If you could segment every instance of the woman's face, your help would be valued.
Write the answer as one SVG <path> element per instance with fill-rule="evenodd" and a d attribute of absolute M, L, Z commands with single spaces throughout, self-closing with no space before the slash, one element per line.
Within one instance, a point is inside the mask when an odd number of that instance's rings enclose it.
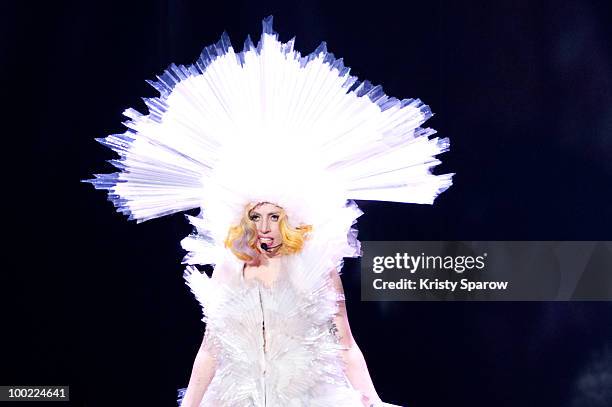
<path fill-rule="evenodd" d="M 261 248 L 262 243 L 268 246 L 268 251 L 279 248 L 282 244 L 282 237 L 280 233 L 279 224 L 281 213 L 281 208 L 271 203 L 260 203 L 249 212 L 249 218 L 255 226 L 257 233 L 257 246 Z"/>

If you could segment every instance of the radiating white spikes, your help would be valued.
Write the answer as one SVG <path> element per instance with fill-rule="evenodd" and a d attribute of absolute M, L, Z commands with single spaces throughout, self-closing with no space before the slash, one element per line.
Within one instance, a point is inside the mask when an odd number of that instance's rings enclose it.
<path fill-rule="evenodd" d="M 436 196 L 452 184 L 452 174 L 432 175 L 432 168 L 441 162 L 434 157 L 448 150 L 448 138 L 429 138 L 436 131 L 419 127 L 433 114 L 419 99 L 400 100 L 386 96 L 381 88 L 365 81 L 358 84 L 343 63 L 328 52 L 324 44 L 305 57 L 293 49 L 293 42 L 281 43 L 271 25 L 271 19 L 265 19 L 262 37 L 256 47 L 247 43 L 242 52 L 236 53 L 225 33 L 217 44 L 205 48 L 196 64 L 187 67 L 172 65 L 154 81 L 148 82 L 160 92 L 160 97 L 144 99 L 150 111 L 146 116 L 132 109 L 125 110 L 127 132 L 122 135 L 112 135 L 99 141 L 119 154 L 120 158 L 112 161 L 119 171 L 113 174 L 101 174 L 87 181 L 107 191 L 117 210 L 141 221 L 197 207 L 202 207 L 198 231 L 212 246 L 221 244 L 228 230 L 247 203 L 264 200 L 285 207 L 293 224 L 317 225 L 325 221 L 320 214 L 341 207 L 350 199 L 379 200 L 412 203 L 432 203 Z M 212 251 L 205 247 L 206 254 L 190 254 L 188 262 L 213 262 Z M 192 251 L 195 246 L 188 238 L 185 243 Z"/>

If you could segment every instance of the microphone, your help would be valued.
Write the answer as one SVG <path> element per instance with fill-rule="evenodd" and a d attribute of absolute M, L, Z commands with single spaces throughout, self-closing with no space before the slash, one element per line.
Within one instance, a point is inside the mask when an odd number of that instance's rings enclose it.
<path fill-rule="evenodd" d="M 279 247 L 283 244 L 282 243 L 276 246 L 271 247 L 269 246 L 265 243 L 261 243 L 260 247 L 265 251 L 268 252 L 272 249 Z"/>

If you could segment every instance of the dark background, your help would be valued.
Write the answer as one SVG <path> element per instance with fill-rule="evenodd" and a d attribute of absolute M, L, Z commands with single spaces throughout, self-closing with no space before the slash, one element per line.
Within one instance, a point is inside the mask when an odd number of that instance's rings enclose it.
<path fill-rule="evenodd" d="M 180 240 L 191 231 L 181 214 L 136 225 L 116 213 L 104 193 L 78 181 L 114 169 L 103 161 L 115 157 L 93 139 L 124 131 L 122 111 L 130 106 L 146 112 L 142 98 L 158 95 L 145 81 L 160 73 L 171 63 L 192 64 L 204 46 L 216 41 L 225 29 L 239 49 L 247 34 L 259 39 L 261 18 L 273 13 L 281 41 L 297 36 L 296 48 L 307 54 L 322 41 L 361 78 L 383 84 L 388 95 L 421 98 L 436 114 L 427 124 L 451 140 L 451 151 L 440 156 L 444 163 L 435 172 L 455 172 L 454 185 L 431 206 L 360 202 L 366 213 L 359 221 L 360 240 L 612 240 L 612 8 L 608 2 L 578 1 L 379 2 L 269 1 L 220 2 L 153 0 L 147 1 L 2 2 L 0 28 L 4 109 L 2 143 L 4 218 L 2 344 L 0 385 L 70 385 L 74 406 L 173 406 L 176 388 L 186 386 L 203 329 L 200 308 L 183 283 Z M 612 406 L 612 303 L 360 303 L 357 261 L 348 261 L 343 275 L 353 332 L 367 360 L 375 385 L 383 400 L 412 407 L 445 406 L 545 406 Z"/>

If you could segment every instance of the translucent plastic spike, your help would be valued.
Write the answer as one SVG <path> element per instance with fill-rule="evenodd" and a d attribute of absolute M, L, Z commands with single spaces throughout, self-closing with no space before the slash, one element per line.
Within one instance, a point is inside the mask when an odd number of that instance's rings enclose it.
<path fill-rule="evenodd" d="M 340 76 L 344 76 L 343 75 L 342 71 L 346 70 L 343 62 L 343 58 L 339 58 L 334 61 L 331 66 L 333 67 L 331 68 L 338 69 L 340 72 Z"/>
<path fill-rule="evenodd" d="M 310 54 L 316 57 L 320 54 L 326 54 L 327 52 L 327 43 L 324 41 L 319 44 L 319 46 Z"/>
<path fill-rule="evenodd" d="M 203 66 L 206 67 L 213 61 L 216 55 L 216 50 L 214 46 L 207 46 L 209 47 L 205 47 L 201 54 L 200 58 L 203 63 Z"/>
<path fill-rule="evenodd" d="M 394 106 L 399 105 L 400 105 L 401 102 L 396 98 L 392 97 L 384 101 L 383 103 L 379 104 L 379 106 L 381 109 L 381 111 L 384 111 Z"/>
<path fill-rule="evenodd" d="M 175 68 L 175 73 L 176 75 L 179 79 L 179 81 L 182 81 L 186 79 L 190 76 L 189 73 L 188 69 L 183 65 L 182 64 L 176 67 Z"/>
<path fill-rule="evenodd" d="M 350 93 L 354 88 L 358 82 L 358 81 L 357 77 L 352 76 L 348 76 L 346 80 L 342 85 L 342 88 L 346 88 L 346 93 Z M 348 72 L 350 72 L 350 68 L 345 68 L 346 73 L 343 75 L 340 76 L 348 75 Z"/>
<path fill-rule="evenodd" d="M 127 117 L 133 120 L 136 120 L 144 116 L 143 115 L 143 114 L 132 108 L 127 108 L 129 109 L 124 110 L 122 114 Z"/>
<path fill-rule="evenodd" d="M 372 88 L 367 92 L 367 96 L 369 97 L 371 101 L 378 104 L 377 101 L 385 96 L 382 86 L 378 85 Z"/>
<path fill-rule="evenodd" d="M 268 34 L 272 35 L 276 34 L 274 30 L 273 29 L 273 16 L 271 15 L 267 17 L 262 21 L 262 30 L 264 34 Z"/>
<path fill-rule="evenodd" d="M 332 65 L 336 60 L 336 59 L 333 53 L 328 53 L 325 55 L 324 62 L 325 63 Z"/>
<path fill-rule="evenodd" d="M 105 160 L 117 168 L 121 170 L 124 170 L 126 167 L 127 166 L 123 164 L 122 161 L 118 160 Z"/>
<path fill-rule="evenodd" d="M 227 53 L 232 46 L 230 39 L 228 34 L 227 36 L 227 32 L 223 31 L 223 34 L 221 34 L 221 38 L 217 44 L 216 44 L 218 51 L 219 49 L 218 55 L 222 55 Z"/>
<path fill-rule="evenodd" d="M 148 108 L 150 113 L 154 113 L 158 115 L 159 116 L 163 115 L 167 108 L 164 104 L 162 100 L 157 98 L 142 98 L 143 101 Z"/>
<path fill-rule="evenodd" d="M 144 81 L 147 83 L 159 92 L 162 97 L 166 97 L 171 91 L 171 89 L 166 86 L 161 82 L 150 80 L 148 79 Z"/>
<path fill-rule="evenodd" d="M 190 76 L 194 76 L 198 75 L 202 73 L 198 68 L 197 65 L 190 65 L 188 68 Z"/>
<path fill-rule="evenodd" d="M 247 35 L 247 38 L 246 38 L 244 43 L 243 50 L 245 52 L 252 50 L 255 48 L 254 44 L 250 36 L 251 35 Z"/>
<path fill-rule="evenodd" d="M 352 78 L 351 82 L 347 91 L 347 93 L 355 93 L 360 87 L 362 82 L 357 78 L 355 77 L 353 78 Z"/>
<path fill-rule="evenodd" d="M 285 44 L 283 44 L 282 50 L 283 54 L 291 54 L 295 51 L 294 50 L 295 37 L 294 37 Z"/>

